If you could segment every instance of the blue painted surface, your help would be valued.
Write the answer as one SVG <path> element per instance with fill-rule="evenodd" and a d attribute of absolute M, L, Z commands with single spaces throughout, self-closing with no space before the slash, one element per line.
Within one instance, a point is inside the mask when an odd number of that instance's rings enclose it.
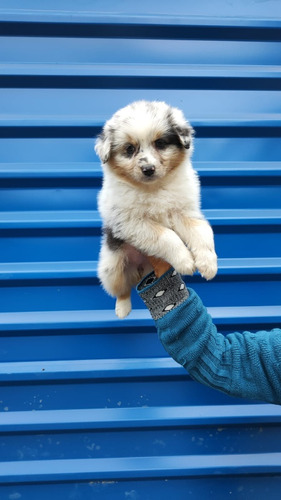
<path fill-rule="evenodd" d="M 195 383 L 182 368 L 169 359 L 157 338 L 151 317 L 134 293 L 131 317 L 122 322 L 114 316 L 114 301 L 101 290 L 96 274 L 101 228 L 95 197 L 101 185 L 101 169 L 93 148 L 94 138 L 107 118 L 120 107 L 137 98 L 162 99 L 182 108 L 196 130 L 194 162 L 202 183 L 202 209 L 213 225 L 219 261 L 219 275 L 208 284 L 197 275 L 185 281 L 198 291 L 222 333 L 244 329 L 272 328 L 281 323 L 281 69 L 281 3 L 271 0 L 264 2 L 178 1 L 172 5 L 168 2 L 95 1 L 84 0 L 78 3 L 73 0 L 40 2 L 13 0 L 2 0 L 0 7 L 0 437 L 0 500 L 75 499 L 156 499 L 160 492 L 163 499 L 236 499 L 280 498 L 281 462 L 280 455 L 281 409 L 275 406 L 231 398 Z"/>

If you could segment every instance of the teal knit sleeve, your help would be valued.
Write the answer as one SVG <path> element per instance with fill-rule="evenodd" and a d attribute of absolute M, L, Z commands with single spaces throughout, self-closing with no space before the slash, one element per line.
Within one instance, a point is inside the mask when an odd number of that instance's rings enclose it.
<path fill-rule="evenodd" d="M 265 401 L 281 405 L 281 330 L 277 328 L 271 331 L 260 331 L 256 333 L 246 332 L 235 332 L 225 336 L 218 332 L 216 327 L 198 295 L 191 289 L 186 289 L 180 275 L 171 270 L 157 280 L 153 274 L 143 280 L 138 287 L 139 294 L 146 304 L 155 320 L 159 338 L 169 355 L 186 369 L 192 378 L 206 385 L 224 392 L 232 396 Z"/>

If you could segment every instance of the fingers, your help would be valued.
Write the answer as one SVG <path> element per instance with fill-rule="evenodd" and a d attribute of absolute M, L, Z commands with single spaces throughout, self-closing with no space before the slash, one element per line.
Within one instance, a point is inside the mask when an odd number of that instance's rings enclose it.
<path fill-rule="evenodd" d="M 148 259 L 154 270 L 154 272 L 157 278 L 158 278 L 164 274 L 169 268 L 170 270 L 171 265 L 165 261 L 155 257 L 151 256 L 149 256 Z"/>

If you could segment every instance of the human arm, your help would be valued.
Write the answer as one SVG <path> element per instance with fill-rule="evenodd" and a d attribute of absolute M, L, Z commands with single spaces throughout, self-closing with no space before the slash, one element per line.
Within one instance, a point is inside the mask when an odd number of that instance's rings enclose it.
<path fill-rule="evenodd" d="M 172 357 L 187 370 L 191 377 L 204 384 L 233 396 L 265 401 L 281 405 L 281 330 L 277 328 L 271 331 L 261 331 L 256 333 L 246 332 L 235 332 L 225 336 L 218 332 L 211 318 L 198 295 L 191 289 L 187 289 L 180 275 L 168 267 L 164 273 L 158 272 L 158 277 L 153 273 L 144 279 L 138 286 L 137 291 L 147 306 L 155 322 L 160 340 L 168 353 Z"/>

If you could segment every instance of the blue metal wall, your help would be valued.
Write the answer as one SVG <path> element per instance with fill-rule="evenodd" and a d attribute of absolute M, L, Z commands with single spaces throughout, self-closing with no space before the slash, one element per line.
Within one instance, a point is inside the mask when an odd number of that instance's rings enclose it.
<path fill-rule="evenodd" d="M 270 328 L 281 323 L 281 3 L 273 0 L 262 2 L 252 0 L 176 1 L 64 1 L 0 0 L 0 358 L 0 500 L 153 499 L 212 499 L 279 499 L 281 483 L 281 408 L 227 397 L 190 380 L 188 374 L 167 357 L 158 340 L 151 318 L 135 295 L 133 312 L 125 322 L 115 319 L 112 300 L 100 289 L 95 272 L 100 239 L 100 219 L 97 213 L 96 196 L 101 184 L 101 169 L 93 148 L 93 138 L 115 110 L 135 99 L 162 99 L 182 109 L 196 130 L 194 164 L 201 177 L 204 212 L 213 225 L 219 259 L 219 274 L 210 284 L 196 276 L 188 281 L 200 294 L 222 332 L 244 329 Z"/>

